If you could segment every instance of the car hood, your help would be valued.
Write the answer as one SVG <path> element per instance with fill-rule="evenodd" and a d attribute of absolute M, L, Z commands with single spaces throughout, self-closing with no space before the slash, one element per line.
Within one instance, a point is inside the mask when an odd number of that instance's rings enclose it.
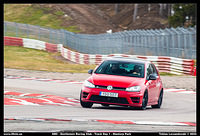
<path fill-rule="evenodd" d="M 102 74 L 95 74 L 95 73 L 87 80 L 89 81 L 95 85 L 99 85 L 106 86 L 110 85 L 116 87 L 121 87 L 125 88 L 137 85 L 141 85 L 143 83 L 144 85 L 144 78 L 131 77 L 123 76 L 112 75 Z"/>

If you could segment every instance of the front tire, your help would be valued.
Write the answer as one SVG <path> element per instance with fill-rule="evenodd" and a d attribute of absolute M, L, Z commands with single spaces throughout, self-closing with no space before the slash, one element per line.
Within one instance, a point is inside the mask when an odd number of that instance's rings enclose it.
<path fill-rule="evenodd" d="M 80 103 L 83 108 L 91 108 L 93 104 L 92 102 L 84 102 L 81 100 L 82 96 L 82 92 L 81 90 L 80 97 Z"/>
<path fill-rule="evenodd" d="M 162 104 L 163 94 L 163 89 L 162 89 L 159 96 L 158 102 L 159 103 L 155 105 L 151 105 L 152 108 L 160 108 Z"/>
<path fill-rule="evenodd" d="M 145 110 L 148 102 L 148 93 L 149 92 L 145 91 L 142 102 L 142 106 L 140 108 L 141 110 Z"/>

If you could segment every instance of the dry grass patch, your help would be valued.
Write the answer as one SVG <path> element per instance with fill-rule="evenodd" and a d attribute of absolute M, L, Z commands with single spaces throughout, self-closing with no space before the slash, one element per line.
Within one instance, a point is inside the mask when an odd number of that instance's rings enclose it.
<path fill-rule="evenodd" d="M 96 65 L 92 65 L 76 64 L 72 64 L 68 62 L 62 60 L 54 59 L 56 58 L 54 57 L 59 55 L 59 53 L 51 53 L 34 49 L 30 49 L 22 47 L 6 46 L 4 46 L 4 67 L 7 68 L 25 69 L 28 70 L 39 70 L 43 71 L 60 72 L 80 73 L 86 73 L 89 69 L 93 69 L 97 66 Z"/>

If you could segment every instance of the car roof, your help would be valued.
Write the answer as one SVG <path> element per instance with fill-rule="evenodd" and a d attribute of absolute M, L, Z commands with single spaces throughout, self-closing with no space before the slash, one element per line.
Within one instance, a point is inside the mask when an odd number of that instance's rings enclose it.
<path fill-rule="evenodd" d="M 115 56 L 117 57 L 110 57 L 105 60 L 109 60 L 118 61 L 125 62 L 123 61 L 128 62 L 141 63 L 145 64 L 146 63 L 150 63 L 152 62 L 142 59 L 138 58 L 126 57 L 119 57 Z"/>

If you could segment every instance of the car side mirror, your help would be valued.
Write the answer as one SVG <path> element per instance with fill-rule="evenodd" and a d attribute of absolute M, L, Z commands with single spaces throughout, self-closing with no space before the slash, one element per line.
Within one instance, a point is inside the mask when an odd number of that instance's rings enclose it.
<path fill-rule="evenodd" d="M 157 79 L 155 75 L 151 74 L 150 73 L 149 80 L 156 80 Z"/>
<path fill-rule="evenodd" d="M 93 72 L 93 70 L 91 68 L 88 72 L 88 74 L 92 74 Z"/>

